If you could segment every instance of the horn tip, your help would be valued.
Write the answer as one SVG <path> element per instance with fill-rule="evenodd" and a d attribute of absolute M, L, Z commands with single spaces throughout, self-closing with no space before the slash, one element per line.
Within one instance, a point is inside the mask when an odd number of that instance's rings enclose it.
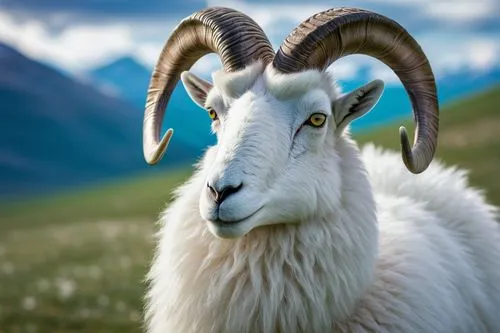
<path fill-rule="evenodd" d="M 414 160 L 410 145 L 406 128 L 404 126 L 400 126 L 399 131 L 401 146 L 401 148 L 402 158 L 405 165 L 409 171 L 416 174 L 421 172 L 423 171 L 418 171 L 416 167 L 415 168 Z"/>
<path fill-rule="evenodd" d="M 408 137 L 407 131 L 405 127 L 401 126 L 399 130 L 401 145 L 402 158 L 405 165 L 410 172 L 414 174 L 419 174 L 425 171 L 428 167 L 432 159 L 424 158 L 422 153 L 421 146 L 417 147 L 411 148 Z"/>
<path fill-rule="evenodd" d="M 161 160 L 165 153 L 168 147 L 171 138 L 174 132 L 173 128 L 169 128 L 161 140 L 157 145 L 149 146 L 144 152 L 144 156 L 147 163 L 152 166 L 157 164 Z"/>

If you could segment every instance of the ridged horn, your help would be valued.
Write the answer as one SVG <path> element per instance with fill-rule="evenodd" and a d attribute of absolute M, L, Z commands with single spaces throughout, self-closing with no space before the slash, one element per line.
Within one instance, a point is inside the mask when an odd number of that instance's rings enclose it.
<path fill-rule="evenodd" d="M 390 67 L 397 75 L 402 82 L 410 98 L 413 107 L 416 126 L 414 145 L 410 147 L 405 127 L 400 127 L 400 135 L 403 160 L 408 170 L 414 173 L 423 172 L 431 162 L 436 149 L 439 120 L 439 110 L 435 80 L 428 60 L 421 48 L 408 32 L 396 22 L 379 14 L 356 8 L 334 8 L 316 14 L 307 19 L 291 32 L 281 46 L 273 61 L 273 67 L 283 73 L 291 73 L 313 68 L 324 70 L 339 58 L 353 54 L 362 54 L 371 56 L 381 61 Z"/>
<path fill-rule="evenodd" d="M 169 129 L 160 141 L 160 136 L 163 119 L 168 102 L 182 72 L 189 69 L 198 59 L 207 54 L 214 52 L 218 54 L 226 72 L 231 72 L 243 69 L 247 65 L 256 60 L 260 59 L 265 63 L 271 62 L 274 56 L 274 52 L 268 39 L 258 24 L 246 15 L 238 11 L 228 8 L 214 7 L 195 13 L 181 21 L 171 34 L 162 50 L 152 75 L 147 96 L 143 127 L 143 153 L 148 164 L 154 165 L 163 157 L 174 130 Z"/>

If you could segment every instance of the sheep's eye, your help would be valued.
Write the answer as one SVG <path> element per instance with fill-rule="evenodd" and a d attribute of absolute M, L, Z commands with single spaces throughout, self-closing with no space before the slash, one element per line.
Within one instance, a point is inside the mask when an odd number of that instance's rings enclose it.
<path fill-rule="evenodd" d="M 217 120 L 218 117 L 216 112 L 213 108 L 209 107 L 207 108 L 209 116 L 212 120 L 213 121 Z"/>
<path fill-rule="evenodd" d="M 325 124 L 327 116 L 325 114 L 319 113 L 315 113 L 311 115 L 306 122 L 306 124 L 317 128 L 321 127 Z"/>

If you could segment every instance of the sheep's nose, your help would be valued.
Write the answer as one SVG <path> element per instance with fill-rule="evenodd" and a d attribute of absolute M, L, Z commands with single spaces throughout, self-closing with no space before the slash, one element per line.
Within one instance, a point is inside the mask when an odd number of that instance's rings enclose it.
<path fill-rule="evenodd" d="M 209 194 L 215 202 L 218 206 L 219 205 L 228 197 L 233 194 L 237 192 L 242 188 L 243 184 L 241 183 L 238 185 L 225 185 L 227 184 L 217 186 L 216 184 L 212 184 L 208 182 L 207 187 Z"/>

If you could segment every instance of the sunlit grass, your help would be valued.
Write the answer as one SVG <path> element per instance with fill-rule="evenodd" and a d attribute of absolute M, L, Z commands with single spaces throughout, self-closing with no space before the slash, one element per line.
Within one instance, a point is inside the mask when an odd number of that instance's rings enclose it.
<path fill-rule="evenodd" d="M 10 202 L 0 206 L 0 233 L 11 228 L 17 229 L 26 227 L 30 228 L 38 224 L 44 226 L 48 224 L 71 223 L 107 218 L 119 219 L 126 218 L 132 219 L 137 218 L 143 218 L 154 219 L 163 208 L 171 197 L 172 191 L 190 175 L 192 168 L 188 167 L 183 170 L 161 172 L 157 174 L 139 177 L 115 183 L 93 187 L 75 192 L 33 199 L 26 202 Z"/>
<path fill-rule="evenodd" d="M 470 170 L 470 180 L 472 185 L 484 189 L 490 202 L 500 206 L 500 179 L 497 175 L 500 168 L 500 85 L 472 98 L 458 101 L 443 108 L 440 117 L 439 142 L 436 157 L 450 165 L 457 165 L 462 168 Z M 364 133 L 356 136 L 357 141 L 361 143 L 371 141 L 379 145 L 399 150 L 399 144 L 398 128 L 401 123 L 409 130 L 413 131 L 414 125 L 412 121 L 406 120 L 379 129 L 369 133 Z"/>
<path fill-rule="evenodd" d="M 0 328 L 22 332 L 32 330 L 50 332 L 84 330 L 89 332 L 106 331 L 140 331 L 144 273 L 151 256 L 153 225 L 150 221 L 141 220 L 127 221 L 99 220 L 58 225 L 38 226 L 18 231 L 13 230 L 2 236 L 0 258 Z"/>
<path fill-rule="evenodd" d="M 69 194 L 33 200 L 24 203 L 4 204 L 0 209 L 0 332 L 141 332 L 144 285 L 143 281 L 152 255 L 155 220 L 170 198 L 172 190 L 189 176 L 191 168 L 180 171 L 145 177 Z"/>

